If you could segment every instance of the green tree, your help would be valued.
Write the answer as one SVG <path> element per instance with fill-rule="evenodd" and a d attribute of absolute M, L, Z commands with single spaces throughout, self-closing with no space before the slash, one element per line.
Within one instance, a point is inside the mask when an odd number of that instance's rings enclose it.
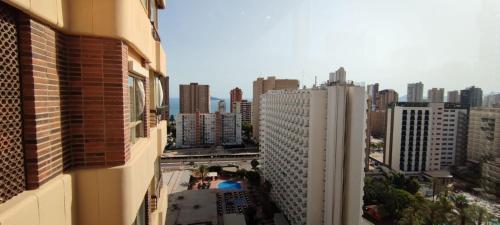
<path fill-rule="evenodd" d="M 415 194 L 413 198 L 411 198 L 409 207 L 404 209 L 402 212 L 401 219 L 400 219 L 398 224 L 403 225 L 423 225 L 427 219 L 429 211 L 428 205 L 426 200 L 419 194 Z"/>
<path fill-rule="evenodd" d="M 482 207 L 475 204 L 471 204 L 466 210 L 467 211 L 466 213 L 468 217 L 472 222 L 476 225 L 488 224 L 489 222 L 488 221 L 492 219 L 492 216 L 488 213 L 486 209 Z"/>
<path fill-rule="evenodd" d="M 416 179 L 412 178 L 407 178 L 404 174 L 400 173 L 396 173 L 391 176 L 388 177 L 391 184 L 392 185 L 396 188 L 405 190 L 412 194 L 416 194 L 420 188 L 420 184 L 419 183 Z"/>
<path fill-rule="evenodd" d="M 388 188 L 388 184 L 382 180 L 376 180 L 370 177 L 365 177 L 364 194 L 363 198 L 364 200 L 364 204 L 367 205 L 376 205 L 384 202 Z"/>
<path fill-rule="evenodd" d="M 466 209 L 468 208 L 469 204 L 469 203 L 465 196 L 463 195 L 454 195 L 456 196 L 452 196 L 452 200 L 456 209 L 457 209 L 458 213 L 458 218 L 457 218 L 459 225 L 466 225 L 467 217 L 467 213 Z"/>
<path fill-rule="evenodd" d="M 420 187 L 420 183 L 415 179 L 413 178 L 406 181 L 405 190 L 406 190 L 412 194 L 416 194 L 419 190 L 421 186 Z"/>
<path fill-rule="evenodd" d="M 435 225 L 450 224 L 451 222 L 451 218 L 453 210 L 453 206 L 451 202 L 445 197 L 439 197 L 436 201 L 428 202 L 428 206 L 430 211 L 429 214 L 428 220 L 428 224 Z"/>
<path fill-rule="evenodd" d="M 259 164 L 259 162 L 255 159 L 254 158 L 251 162 L 252 169 L 254 169 L 255 170 Z"/>
<path fill-rule="evenodd" d="M 252 135 L 252 128 L 253 130 L 251 123 L 248 123 L 246 122 L 242 124 L 242 131 L 243 129 L 245 136 L 248 138 L 246 139 L 250 139 L 250 138 Z"/>
<path fill-rule="evenodd" d="M 253 186 L 258 186 L 260 184 L 261 178 L 259 173 L 254 171 L 248 171 L 246 174 L 246 178 L 247 178 L 249 183 Z"/>
<path fill-rule="evenodd" d="M 204 179 L 206 175 L 207 175 L 209 171 L 207 166 L 205 165 L 200 165 L 198 168 L 193 171 L 194 175 L 198 177 L 201 177 L 202 183 L 204 183 Z"/>
<path fill-rule="evenodd" d="M 403 210 L 409 207 L 412 201 L 414 201 L 414 196 L 408 192 L 404 190 L 391 187 L 384 193 L 383 201 L 381 204 L 382 215 L 385 217 L 394 218 L 401 218 L 402 214 L 403 214 Z"/>

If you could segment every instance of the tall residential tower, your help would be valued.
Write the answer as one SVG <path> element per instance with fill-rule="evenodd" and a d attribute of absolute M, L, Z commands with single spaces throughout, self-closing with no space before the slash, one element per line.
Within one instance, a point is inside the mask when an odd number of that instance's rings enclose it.
<path fill-rule="evenodd" d="M 450 103 L 460 103 L 460 92 L 456 90 L 454 91 L 448 91 L 447 94 L 447 102 Z"/>
<path fill-rule="evenodd" d="M 233 108 L 232 106 L 237 102 L 241 102 L 242 100 L 242 90 L 240 88 L 236 87 L 230 91 L 230 103 L 231 111 L 229 112 L 234 113 Z"/>
<path fill-rule="evenodd" d="M 194 113 L 198 112 L 203 113 L 210 113 L 210 102 L 209 85 L 200 85 L 197 83 L 191 83 L 188 85 L 180 85 L 179 89 L 180 103 L 180 113 Z"/>
<path fill-rule="evenodd" d="M 340 225 L 344 224 L 355 225 L 361 225 L 363 188 L 364 180 L 364 156 L 366 121 L 366 95 L 364 87 L 345 82 L 345 74 L 320 87 L 311 89 L 270 91 L 261 97 L 261 145 L 262 169 L 264 176 L 273 186 L 271 194 L 273 199 L 280 207 L 288 218 L 292 225 Z"/>
<path fill-rule="evenodd" d="M 482 89 L 474 86 L 470 87 L 460 91 L 460 104 L 465 106 L 472 107 L 478 107 L 482 106 L 483 96 L 483 94 Z"/>
<path fill-rule="evenodd" d="M 431 88 L 433 89 L 429 89 L 428 92 L 427 98 L 428 102 L 433 103 L 440 103 L 444 102 L 444 88 Z"/>
<path fill-rule="evenodd" d="M 424 86 L 422 82 L 417 82 L 419 83 L 412 83 L 408 84 L 407 89 L 407 102 L 423 102 L 423 92 Z"/>

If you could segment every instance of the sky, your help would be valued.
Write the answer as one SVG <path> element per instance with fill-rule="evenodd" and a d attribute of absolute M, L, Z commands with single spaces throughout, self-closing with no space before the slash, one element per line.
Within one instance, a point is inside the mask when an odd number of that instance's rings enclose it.
<path fill-rule="evenodd" d="M 301 85 L 311 86 L 317 76 L 318 82 L 328 80 L 328 74 L 343 66 L 347 72 L 347 79 L 366 84 L 378 82 L 381 89 L 395 89 L 401 96 L 406 94 L 407 83 L 423 81 L 425 90 L 435 87 L 442 88 L 446 91 L 463 89 L 473 85 L 481 87 L 484 93 L 499 91 L 500 65 L 500 1 L 496 0 L 168 0 L 166 8 L 159 13 L 160 35 L 167 54 L 167 68 L 170 79 L 170 97 L 179 97 L 178 85 L 193 82 L 210 85 L 211 96 L 228 99 L 230 90 L 235 87 L 241 87 L 245 99 L 252 99 L 252 82 L 258 77 L 275 76 L 279 78 L 298 79 Z"/>

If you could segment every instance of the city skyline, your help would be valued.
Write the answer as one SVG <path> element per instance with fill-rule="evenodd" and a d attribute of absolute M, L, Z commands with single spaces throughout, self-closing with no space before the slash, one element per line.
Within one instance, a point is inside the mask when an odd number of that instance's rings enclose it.
<path fill-rule="evenodd" d="M 482 88 L 485 94 L 498 90 L 494 85 L 494 75 L 485 70 L 491 61 L 500 61 L 498 54 L 486 54 L 480 46 L 486 44 L 497 30 L 488 30 L 479 25 L 485 22 L 492 24 L 497 23 L 495 17 L 479 15 L 495 15 L 500 3 L 491 1 L 463 2 L 446 1 L 438 2 L 404 1 L 384 0 L 382 4 L 361 0 L 353 2 L 339 1 L 279 1 L 227 2 L 219 0 L 209 2 L 173 0 L 169 2 L 169 9 L 159 14 L 161 35 L 169 45 L 169 72 L 171 76 L 171 97 L 178 97 L 178 84 L 193 82 L 211 84 L 213 96 L 225 98 L 231 89 L 238 86 L 244 91 L 243 98 L 250 99 L 252 81 L 259 77 L 274 76 L 300 80 L 300 85 L 312 86 L 317 75 L 317 80 L 326 80 L 329 72 L 340 66 L 344 66 L 352 79 L 363 81 L 367 84 L 380 82 L 380 89 L 394 89 L 402 96 L 406 95 L 406 83 L 422 82 L 428 87 L 441 87 L 446 91 L 459 90 L 474 85 Z M 450 9 L 447 3 L 454 4 L 454 8 Z M 392 7 L 381 7 L 388 4 Z"/>

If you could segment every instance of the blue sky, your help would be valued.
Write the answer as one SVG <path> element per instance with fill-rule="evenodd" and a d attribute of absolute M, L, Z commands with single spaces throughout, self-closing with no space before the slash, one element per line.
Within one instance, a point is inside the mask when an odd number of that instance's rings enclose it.
<path fill-rule="evenodd" d="M 326 80 L 329 72 L 336 70 L 340 66 L 344 66 L 348 73 L 348 79 L 366 83 L 380 82 L 381 88 L 392 88 L 404 95 L 406 91 L 406 83 L 422 81 L 427 89 L 434 87 L 444 87 L 446 91 L 461 89 L 473 85 L 481 87 L 485 93 L 500 90 L 496 81 L 500 76 L 500 22 L 500 1 L 493 0 L 323 0 L 168 0 L 166 9 L 160 12 L 160 32 L 168 57 L 168 72 L 170 76 L 170 96 L 178 97 L 178 84 L 196 82 L 210 85 L 212 96 L 227 98 L 231 89 L 237 86 L 243 89 L 244 98 L 252 98 L 252 81 L 258 77 L 271 76 L 300 79 L 301 85 L 311 86 L 316 75 L 319 81 Z"/>

